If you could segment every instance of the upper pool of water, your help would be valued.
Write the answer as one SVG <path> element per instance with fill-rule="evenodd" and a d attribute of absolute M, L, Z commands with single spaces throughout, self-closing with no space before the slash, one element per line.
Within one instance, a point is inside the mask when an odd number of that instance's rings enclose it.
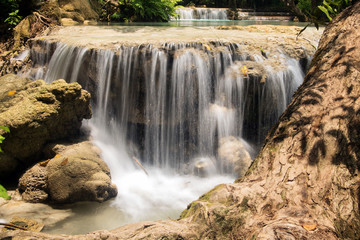
<path fill-rule="evenodd" d="M 129 45 L 173 43 L 184 43 L 199 42 L 203 43 L 212 42 L 222 42 L 243 43 L 256 46 L 261 45 L 264 50 L 267 47 L 272 48 L 285 41 L 289 44 L 310 44 L 316 46 L 317 42 L 321 35 L 322 31 L 318 31 L 314 28 L 309 28 L 303 32 L 300 38 L 296 37 L 302 28 L 301 23 L 297 23 L 284 21 L 172 21 L 164 23 L 129 23 L 107 24 L 83 25 L 59 27 L 48 35 L 39 38 L 43 40 L 55 42 L 61 42 L 93 48 L 116 48 L 121 45 Z M 218 26 L 225 26 L 220 28 Z"/>

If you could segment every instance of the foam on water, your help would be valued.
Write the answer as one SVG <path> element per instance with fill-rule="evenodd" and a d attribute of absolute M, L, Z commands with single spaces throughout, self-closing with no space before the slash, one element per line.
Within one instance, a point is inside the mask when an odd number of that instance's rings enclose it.
<path fill-rule="evenodd" d="M 91 126 L 94 139 L 97 139 L 93 142 L 102 149 L 102 157 L 109 166 L 111 170 L 112 180 L 117 186 L 119 191 L 116 198 L 102 204 L 96 203 L 80 203 L 70 206 L 75 214 L 56 226 L 49 229 L 45 229 L 46 232 L 56 234 L 83 234 L 88 232 L 102 229 L 106 229 L 110 230 L 123 225 L 140 221 L 168 219 L 178 219 L 181 213 L 189 203 L 195 200 L 204 193 L 210 190 L 215 186 L 222 183 L 229 183 L 234 180 L 234 176 L 228 175 L 221 175 L 215 174 L 207 178 L 198 177 L 193 175 L 187 175 L 179 174 L 151 166 L 144 165 L 148 175 L 132 160 L 125 150 L 117 147 L 102 139 L 106 134 L 94 126 Z"/>
<path fill-rule="evenodd" d="M 100 229 L 110 229 L 129 223 L 145 220 L 153 220 L 171 218 L 176 219 L 189 203 L 218 184 L 233 181 L 235 177 L 229 175 L 228 169 L 217 155 L 220 138 L 233 137 L 242 141 L 252 156 L 252 147 L 246 141 L 261 145 L 266 130 L 275 122 L 290 101 L 292 94 L 302 81 L 303 71 L 298 61 L 287 56 L 280 58 L 279 63 L 285 67 L 276 71 L 270 66 L 264 66 L 264 73 L 267 77 L 265 82 L 261 82 L 258 75 L 250 79 L 241 70 L 251 57 L 244 49 L 242 44 L 215 42 L 211 47 L 207 44 L 197 43 L 166 43 L 159 45 L 122 45 L 115 49 L 101 50 L 71 46 L 61 43 L 43 47 L 44 52 L 53 47 L 53 52 L 49 51 L 41 56 L 32 50 L 32 60 L 39 71 L 33 70 L 35 77 L 43 77 L 48 83 L 63 77 L 69 82 L 77 81 L 93 93 L 93 118 L 88 122 L 94 142 L 102 151 L 102 157 L 110 169 L 113 182 L 118 186 L 118 197 L 103 204 L 76 204 L 73 209 L 75 216 L 55 228 L 46 230 L 53 233 L 64 233 L 77 234 Z M 198 177 L 190 174 L 197 158 L 202 164 L 210 164 L 212 170 L 207 178 Z M 133 159 L 138 158 L 150 175 L 147 175 Z M 254 62 L 264 61 L 261 65 L 266 65 L 264 57 L 254 55 Z"/>

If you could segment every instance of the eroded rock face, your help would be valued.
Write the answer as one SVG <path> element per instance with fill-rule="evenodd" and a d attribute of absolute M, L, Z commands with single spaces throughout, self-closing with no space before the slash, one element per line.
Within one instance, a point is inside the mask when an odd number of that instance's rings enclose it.
<path fill-rule="evenodd" d="M 55 144 L 48 146 L 48 151 L 56 154 L 55 157 L 36 165 L 26 172 L 19 181 L 19 187 L 22 192 L 22 196 L 25 201 L 32 202 L 47 202 L 49 201 L 57 203 L 71 203 L 79 201 L 95 201 L 102 202 L 116 196 L 117 194 L 117 189 L 115 185 L 111 183 L 110 171 L 106 163 L 102 161 L 99 155 L 100 150 L 88 141 L 72 144 Z"/>
<path fill-rule="evenodd" d="M 38 203 L 45 202 L 48 198 L 48 179 L 47 175 L 46 168 L 42 167 L 41 165 L 37 164 L 26 172 L 19 180 L 19 189 L 23 191 L 22 196 L 23 200 L 27 202 Z"/>
<path fill-rule="evenodd" d="M 82 23 L 86 20 L 95 20 L 99 18 L 98 14 L 93 10 L 89 0 L 71 0 L 73 1 L 65 0 L 60 0 L 59 3 L 60 7 L 61 17 L 67 19 L 71 19 L 75 22 L 78 23 Z"/>
<path fill-rule="evenodd" d="M 6 138 L 2 145 L 4 152 L 0 154 L 0 178 L 4 178 L 15 172 L 15 170 L 23 169 L 37 161 L 42 149 L 47 142 L 59 139 L 77 136 L 83 119 L 89 119 L 91 116 L 90 101 L 90 94 L 84 90 L 77 83 L 69 84 L 62 80 L 55 81 L 51 84 L 47 84 L 41 80 L 33 81 L 21 79 L 15 75 L 8 75 L 0 78 L 0 90 L 3 94 L 0 100 L 0 126 L 6 126 L 10 128 L 10 133 L 1 132 Z"/>

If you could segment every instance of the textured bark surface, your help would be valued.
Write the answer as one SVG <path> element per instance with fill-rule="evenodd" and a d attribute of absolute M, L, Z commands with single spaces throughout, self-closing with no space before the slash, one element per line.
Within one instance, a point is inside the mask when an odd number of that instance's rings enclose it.
<path fill-rule="evenodd" d="M 111 231 L 101 231 L 82 236 L 73 236 L 74 239 L 286 239 L 359 239 L 360 235 L 359 213 L 360 181 L 358 174 L 360 166 L 360 97 L 360 21 L 360 1 L 338 16 L 326 29 L 310 69 L 303 84 L 298 90 L 292 102 L 270 133 L 262 150 L 251 166 L 245 177 L 232 184 L 219 185 L 189 205 L 187 210 L 182 213 L 181 220 L 176 221 L 139 223 L 122 227 Z M 16 236 L 12 239 L 27 239 L 32 235 L 28 233 L 12 232 L 1 236 Z M 43 234 L 32 234 L 38 239 L 70 239 L 69 236 L 50 236 Z"/>
<path fill-rule="evenodd" d="M 223 186 L 192 204 L 184 215 L 205 220 L 209 227 L 206 231 L 210 234 L 212 224 L 220 229 L 213 235 L 237 239 L 335 239 L 340 238 L 359 239 L 359 156 L 360 86 L 360 46 L 359 42 L 360 36 L 360 2 L 344 12 L 328 26 L 324 33 L 318 50 L 303 84 L 296 93 L 292 102 L 268 136 L 265 145 L 248 172 L 246 177 L 234 184 L 228 184 Z M 228 196 L 222 205 L 214 197 L 224 190 Z M 202 217 L 198 208 L 205 210 L 206 214 Z"/>

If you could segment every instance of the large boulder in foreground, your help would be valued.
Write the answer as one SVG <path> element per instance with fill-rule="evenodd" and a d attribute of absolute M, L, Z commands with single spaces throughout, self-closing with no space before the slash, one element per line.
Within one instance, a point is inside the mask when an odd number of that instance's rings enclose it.
<path fill-rule="evenodd" d="M 79 84 L 75 83 L 68 84 L 63 80 L 54 81 L 53 83 L 47 84 L 41 80 L 33 81 L 26 79 L 22 79 L 15 75 L 7 75 L 0 78 L 0 126 L 6 126 L 10 128 L 10 133 L 0 132 L 6 139 L 1 146 L 4 152 L 0 154 L 0 179 L 3 179 L 19 170 L 24 169 L 37 161 L 45 144 L 55 140 L 75 137 L 79 135 L 79 130 L 83 119 L 91 118 L 90 95 L 87 91 L 83 90 Z"/>
<path fill-rule="evenodd" d="M 100 155 L 100 149 L 95 146 L 89 141 L 86 141 L 73 144 L 53 144 L 47 147 L 48 153 L 56 156 L 43 162 L 37 164 L 26 172 L 19 180 L 19 188 L 25 201 L 36 203 L 38 202 L 71 203 L 79 201 L 95 201 L 102 202 L 116 196 L 117 194 L 117 189 L 115 185 L 111 183 L 110 171 L 106 163 L 101 160 Z"/>

